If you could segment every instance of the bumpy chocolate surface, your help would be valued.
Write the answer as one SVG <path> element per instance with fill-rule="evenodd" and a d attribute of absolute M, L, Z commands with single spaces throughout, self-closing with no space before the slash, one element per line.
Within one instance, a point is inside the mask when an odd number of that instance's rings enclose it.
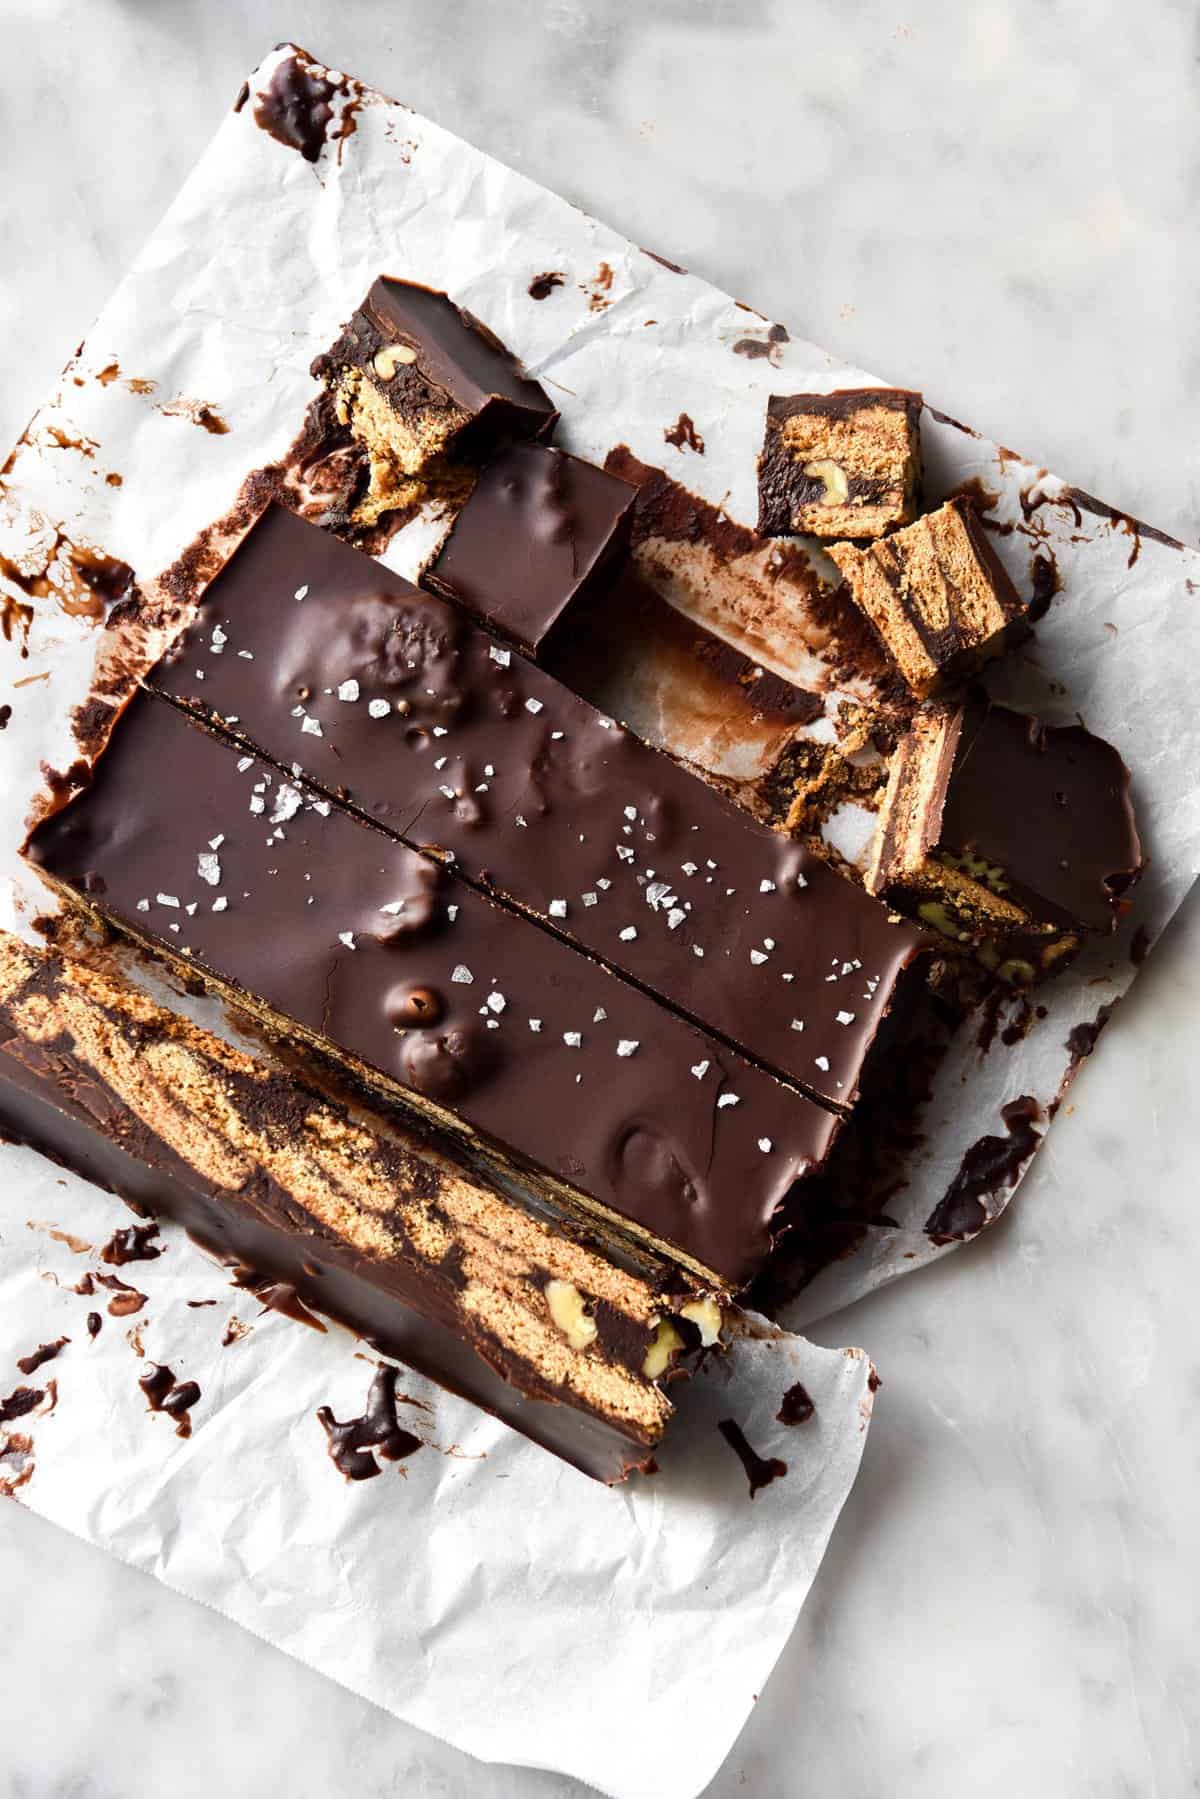
<path fill-rule="evenodd" d="M 978 858 L 1001 871 L 1008 892 L 1036 917 L 1106 934 L 1116 927 L 1118 901 L 1140 874 L 1142 857 L 1130 793 L 1130 773 L 1116 748 L 1079 726 L 1045 726 L 1037 719 L 993 703 L 977 688 L 952 715 L 953 741 L 927 775 L 935 789 L 929 797 L 919 854 L 942 853 L 958 858 Z M 886 842 L 890 820 L 885 820 L 884 868 L 898 864 L 904 845 Z"/>
<path fill-rule="evenodd" d="M 879 388 L 770 397 L 759 464 L 759 531 L 769 535 L 808 533 L 830 538 L 875 538 L 913 519 L 920 473 L 920 395 L 911 391 Z"/>
<path fill-rule="evenodd" d="M 501 451 L 488 463 L 455 522 L 449 538 L 423 582 L 432 592 L 459 602 L 532 654 L 576 598 L 595 597 L 612 575 L 629 542 L 630 516 L 636 495 L 634 488 L 594 465 L 555 448 L 538 444 L 518 444 Z"/>
<path fill-rule="evenodd" d="M 515 358 L 485 325 L 440 292 L 381 275 L 332 348 L 314 361 L 313 374 L 330 381 L 347 367 L 362 370 L 397 412 L 421 413 L 449 408 L 462 417 L 461 439 L 479 450 L 506 436 L 523 438 L 547 436 L 553 429 L 558 413 L 542 387 L 524 374 Z M 382 364 L 375 360 L 388 351 L 399 351 L 406 361 L 385 355 Z"/>
<path fill-rule="evenodd" d="M 835 1105 L 852 1104 L 865 1058 L 921 937 L 807 851 L 767 829 L 534 666 L 497 646 L 456 609 L 417 591 L 367 557 L 278 508 L 267 512 L 209 590 L 195 624 L 151 680 L 165 692 L 228 719 L 256 747 L 353 803 L 411 844 L 441 846 L 463 874 L 505 896 L 757 1058 Z"/>
<path fill-rule="evenodd" d="M 27 850 L 32 860 L 111 919 L 268 1006 L 278 1018 L 348 1055 L 417 1107 L 552 1175 L 734 1286 L 742 1284 L 769 1253 L 780 1210 L 797 1180 L 822 1159 L 837 1129 L 836 1119 L 532 923 L 507 913 L 418 854 L 302 790 L 191 722 L 169 701 L 144 692 L 127 709 L 84 794 L 38 827 Z"/>
<path fill-rule="evenodd" d="M 594 1306 L 599 1335 L 584 1353 L 568 1351 L 546 1313 L 542 1290 L 549 1274 L 567 1274 L 637 1310 L 658 1309 L 643 1280 L 607 1267 L 592 1249 L 554 1237 L 511 1202 L 473 1186 L 446 1158 L 405 1140 L 393 1125 L 378 1131 L 264 1062 L 252 1060 L 132 992 L 0 936 L 0 1134 L 32 1146 L 145 1210 L 177 1219 L 210 1252 L 238 1264 L 238 1283 L 257 1287 L 264 1281 L 341 1321 L 382 1349 L 486 1408 L 596 1478 L 614 1481 L 645 1460 L 672 1410 L 665 1396 L 639 1373 L 651 1329 L 601 1299 Z"/>

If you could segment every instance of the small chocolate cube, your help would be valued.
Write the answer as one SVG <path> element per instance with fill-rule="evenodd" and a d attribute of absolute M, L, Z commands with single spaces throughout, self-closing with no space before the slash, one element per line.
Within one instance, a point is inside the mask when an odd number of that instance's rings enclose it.
<path fill-rule="evenodd" d="M 933 693 L 944 683 L 969 672 L 1002 650 L 1025 610 L 1012 582 L 995 553 L 972 505 L 956 498 L 892 536 L 860 549 L 848 544 L 830 545 L 828 553 L 846 578 L 852 599 L 867 617 L 911 690 L 921 699 Z"/>
<path fill-rule="evenodd" d="M 314 361 L 311 372 L 326 383 L 334 398 L 338 420 L 366 450 L 370 460 L 370 487 L 357 509 L 356 523 L 371 524 L 383 513 L 411 503 L 430 463 L 447 454 L 481 460 L 502 441 L 548 437 L 559 414 L 540 385 L 525 375 L 516 359 L 487 327 L 440 292 L 388 277 L 379 277 L 333 346 Z"/>
<path fill-rule="evenodd" d="M 1123 896 L 1142 872 L 1142 854 L 1131 800 L 1129 771 L 1115 748 L 1079 726 L 1048 727 L 1035 718 L 993 703 L 978 687 L 961 703 L 932 702 L 921 710 L 893 758 L 867 882 L 870 890 L 978 954 L 1009 982 L 1026 986 L 1064 962 L 1088 935 L 1105 935 L 1116 929 Z"/>
<path fill-rule="evenodd" d="M 461 511 L 441 552 L 422 580 L 430 591 L 461 604 L 533 655 L 575 598 L 595 596 L 615 576 L 628 546 L 636 488 L 593 464 L 544 444 L 515 444 L 503 450 L 488 463 Z"/>
<path fill-rule="evenodd" d="M 878 538 L 914 519 L 921 467 L 919 422 L 923 398 L 907 390 L 878 388 L 843 390 L 824 395 L 773 396 L 769 399 L 763 448 L 759 460 L 759 531 L 766 535 L 812 534 L 825 539 Z"/>

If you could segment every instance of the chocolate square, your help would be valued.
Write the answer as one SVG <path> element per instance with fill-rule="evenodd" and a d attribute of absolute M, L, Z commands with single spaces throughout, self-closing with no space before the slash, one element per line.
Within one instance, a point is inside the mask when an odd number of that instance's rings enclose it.
<path fill-rule="evenodd" d="M 596 597 L 616 573 L 628 546 L 636 489 L 598 466 L 543 444 L 517 444 L 500 451 L 485 467 L 435 562 L 422 579 L 428 590 L 459 603 L 533 655 L 574 600 Z"/>

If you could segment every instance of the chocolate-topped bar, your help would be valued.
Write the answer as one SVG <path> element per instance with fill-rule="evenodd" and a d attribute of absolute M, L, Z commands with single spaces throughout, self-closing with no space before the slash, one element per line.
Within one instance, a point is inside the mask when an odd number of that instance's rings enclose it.
<path fill-rule="evenodd" d="M 558 413 L 540 384 L 525 375 L 516 359 L 484 324 L 439 291 L 386 276 L 376 280 L 332 347 L 313 361 L 312 372 L 332 392 L 339 420 L 366 449 L 370 462 L 370 486 L 358 505 L 355 522 L 371 525 L 384 512 L 410 503 L 414 485 L 433 462 L 448 454 L 480 460 L 502 442 L 550 436 Z"/>
<path fill-rule="evenodd" d="M 673 1410 L 660 1378 L 685 1368 L 693 1352 L 718 1338 L 722 1315 L 714 1299 L 680 1284 L 677 1272 L 645 1251 L 619 1259 L 531 1199 L 490 1186 L 391 1118 L 350 1108 L 299 1081 L 261 1055 L 247 1056 L 122 981 L 0 935 L 0 1133 L 39 1149 L 146 1210 L 178 1220 L 209 1251 L 238 1265 L 238 1279 L 277 1305 L 296 1299 L 343 1322 L 382 1349 L 486 1408 L 595 1477 L 613 1481 L 647 1461 Z"/>
<path fill-rule="evenodd" d="M 764 440 L 758 464 L 759 531 L 765 535 L 809 534 L 828 539 L 874 539 L 914 520 L 921 473 L 920 415 L 923 401 L 919 393 L 888 388 L 844 389 L 830 393 L 769 397 Z"/>
<path fill-rule="evenodd" d="M 398 1102 L 499 1166 L 532 1170 L 555 1197 L 606 1228 L 652 1242 L 700 1277 L 739 1287 L 768 1254 L 793 1187 L 824 1157 L 840 1121 L 541 927 L 499 907 L 437 865 L 213 735 L 164 698 L 143 691 L 121 717 L 85 791 L 35 829 L 26 852 L 53 884 L 82 899 L 106 920 L 195 971 L 274 1031 L 332 1053 L 368 1088 Z"/>
<path fill-rule="evenodd" d="M 852 598 L 870 621 L 913 693 L 925 698 L 946 682 L 969 672 L 1004 649 L 1025 609 L 970 502 L 955 498 L 908 527 L 863 549 L 847 544 L 830 544 L 827 551 L 846 578 Z"/>
<path fill-rule="evenodd" d="M 439 596 L 459 602 L 533 656 L 573 601 L 596 598 L 615 575 L 628 546 L 636 489 L 598 466 L 543 444 L 515 444 L 498 452 L 483 469 L 436 560 L 423 577 L 423 584 Z"/>
<path fill-rule="evenodd" d="M 1107 934 L 1116 927 L 1124 895 L 1142 873 L 1142 854 L 1131 800 L 1129 771 L 1115 748 L 1080 726 L 1054 727 L 990 701 L 983 689 L 973 688 L 962 704 L 932 703 L 922 709 L 896 752 L 880 817 L 867 884 L 949 937 L 975 947 L 1005 980 L 1025 986 L 1063 963 L 1089 934 Z"/>
<path fill-rule="evenodd" d="M 204 596 L 197 619 L 150 679 L 162 692 L 212 715 L 285 768 L 294 767 L 412 845 L 453 857 L 455 871 L 501 895 L 752 1056 L 835 1106 L 850 1106 L 877 1031 L 919 947 L 921 935 L 801 846 L 775 833 L 597 711 L 545 672 L 496 644 L 462 614 L 329 535 L 277 508 L 266 511 Z"/>

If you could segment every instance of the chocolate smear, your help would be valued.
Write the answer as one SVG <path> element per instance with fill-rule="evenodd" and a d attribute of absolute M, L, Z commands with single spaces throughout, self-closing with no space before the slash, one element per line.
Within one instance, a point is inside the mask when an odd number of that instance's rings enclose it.
<path fill-rule="evenodd" d="M 969 1147 L 947 1192 L 928 1218 L 924 1228 L 935 1243 L 944 1244 L 972 1237 L 988 1223 L 990 1214 L 984 1199 L 1013 1186 L 1041 1141 L 1042 1133 L 1033 1127 L 1042 1117 L 1041 1105 L 1031 1096 L 1023 1095 L 1001 1108 L 1001 1116 L 1007 1131 L 1006 1136 L 986 1135 Z"/>
<path fill-rule="evenodd" d="M 19 1386 L 5 1399 L 0 1402 L 0 1424 L 5 1424 L 28 1414 L 39 1406 L 46 1396 L 45 1390 Z"/>
<path fill-rule="evenodd" d="M 201 1390 L 195 1381 L 178 1382 L 170 1366 L 151 1364 L 150 1369 L 139 1378 L 138 1383 L 152 1412 L 163 1412 L 175 1420 L 177 1437 L 189 1438 L 193 1429 L 189 1413 L 201 1396 Z"/>
<path fill-rule="evenodd" d="M 158 1223 L 152 1222 L 118 1229 L 100 1251 L 101 1260 L 110 1265 L 122 1266 L 132 1262 L 154 1260 L 162 1254 L 164 1246 L 153 1241 L 159 1232 Z"/>
<path fill-rule="evenodd" d="M 749 1444 L 740 1426 L 732 1418 L 718 1422 L 719 1432 L 731 1446 L 741 1461 L 749 1482 L 749 1493 L 752 1501 L 758 1492 L 779 1477 L 786 1476 L 788 1469 L 787 1464 L 778 1458 L 764 1458 L 759 1456 Z"/>
<path fill-rule="evenodd" d="M 809 1421 L 815 1414 L 815 1404 L 802 1382 L 797 1381 L 784 1393 L 779 1410 L 776 1415 L 778 1422 L 788 1426 L 795 1426 Z"/>
<path fill-rule="evenodd" d="M 321 1406 L 316 1414 L 326 1434 L 329 1455 L 346 1480 L 357 1481 L 373 1478 L 382 1472 L 380 1460 L 398 1462 L 422 1447 L 422 1439 L 402 1428 L 398 1421 L 396 1388 L 397 1370 L 390 1365 L 380 1364 L 372 1381 L 363 1415 L 344 1423 L 337 1421 L 328 1406 Z"/>
<path fill-rule="evenodd" d="M 530 282 L 527 290 L 530 297 L 536 301 L 543 301 L 548 298 L 554 289 L 563 285 L 565 277 L 561 272 L 548 271 L 537 275 Z"/>
<path fill-rule="evenodd" d="M 94 1277 L 98 1283 L 108 1288 L 113 1295 L 108 1304 L 107 1310 L 110 1315 L 119 1318 L 133 1315 L 140 1311 L 146 1302 L 146 1295 L 113 1275 L 98 1274 Z"/>
<path fill-rule="evenodd" d="M 681 450 L 687 448 L 698 454 L 705 454 L 705 445 L 703 437 L 699 434 L 691 417 L 685 412 L 681 412 L 675 424 L 664 431 L 664 438 L 666 442 Z"/>
<path fill-rule="evenodd" d="M 63 1336 L 51 1343 L 41 1345 L 36 1351 L 17 1360 L 16 1366 L 23 1375 L 30 1376 L 45 1363 L 57 1357 L 70 1340 L 67 1336 Z"/>

